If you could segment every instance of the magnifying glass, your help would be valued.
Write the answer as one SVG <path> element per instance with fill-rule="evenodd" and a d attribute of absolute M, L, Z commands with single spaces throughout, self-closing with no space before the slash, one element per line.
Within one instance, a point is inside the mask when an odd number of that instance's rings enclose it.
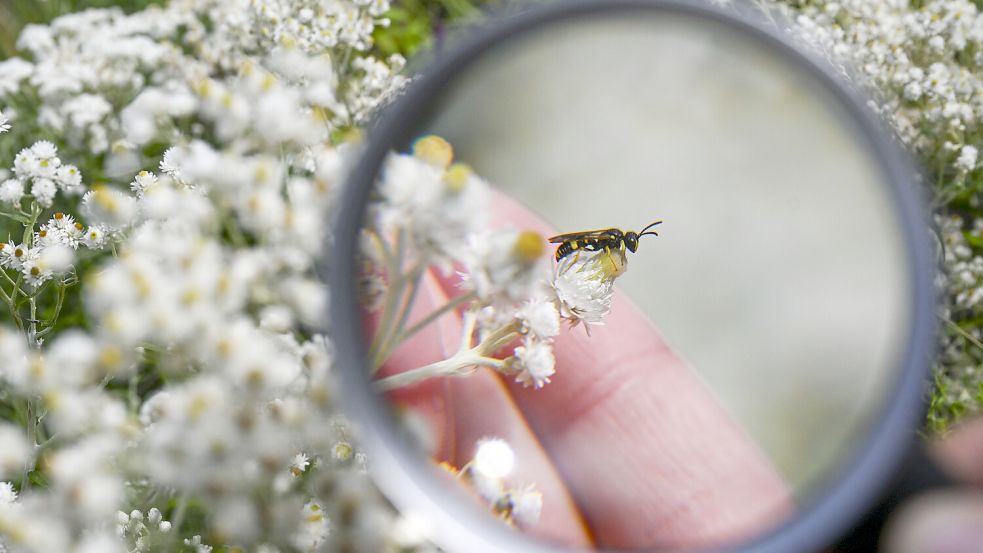
<path fill-rule="evenodd" d="M 344 394 L 363 434 L 376 478 L 391 500 L 448 551 L 664 550 L 807 551 L 829 543 L 857 521 L 879 494 L 912 440 L 934 337 L 933 254 L 910 165 L 840 77 L 777 31 L 744 15 L 689 1 L 571 1 L 537 7 L 487 27 L 435 61 L 378 121 L 350 178 L 332 249 L 332 313 Z"/>

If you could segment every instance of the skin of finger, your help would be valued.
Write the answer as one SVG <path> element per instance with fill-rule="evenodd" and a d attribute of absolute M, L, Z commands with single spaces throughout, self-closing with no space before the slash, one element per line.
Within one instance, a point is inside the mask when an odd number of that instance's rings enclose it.
<path fill-rule="evenodd" d="M 967 483 L 983 487 L 983 418 L 977 418 L 960 423 L 941 438 L 932 441 L 929 450 L 932 457 L 943 469 L 954 477 Z"/>
<path fill-rule="evenodd" d="M 599 545 L 610 547 L 667 547 L 708 546 L 745 540 L 763 532 L 790 516 L 794 508 L 788 489 L 768 459 L 712 395 L 690 366 L 672 351 L 644 315 L 618 293 L 605 326 L 594 326 L 590 338 L 580 328 L 562 333 L 555 342 L 557 372 L 552 383 L 537 391 L 510 384 L 516 401 L 559 468 L 585 516 Z M 518 202 L 497 194 L 493 208 L 499 221 L 550 236 L 554 231 Z M 440 283 L 449 294 L 459 286 L 453 279 L 443 278 Z"/>
<path fill-rule="evenodd" d="M 787 488 L 771 464 L 745 432 L 719 404 L 689 365 L 673 352 L 624 296 L 617 296 L 605 326 L 593 328 L 590 338 L 579 329 L 560 335 L 555 342 L 557 373 L 549 386 L 536 392 L 514 386 L 513 395 L 556 463 L 589 521 L 598 543 L 607 547 L 693 547 L 732 543 L 754 537 L 787 518 L 794 510 Z"/>
<path fill-rule="evenodd" d="M 565 486 L 537 439 L 516 408 L 506 387 L 498 377 L 487 369 L 480 369 L 467 377 L 431 379 L 388 394 L 395 402 L 421 416 L 430 430 L 434 458 L 459 468 L 473 458 L 477 441 L 483 438 L 494 437 L 504 439 L 515 452 L 516 465 L 508 480 L 513 485 L 533 484 L 543 495 L 543 507 L 539 521 L 526 531 L 531 535 L 571 546 L 584 546 L 592 543 L 580 515 Z M 449 313 L 424 329 L 397 348 L 380 371 L 380 376 L 395 374 L 450 357 L 457 351 L 461 341 L 462 323 L 459 313 Z M 427 273 L 410 315 L 410 325 L 449 300 L 432 273 Z"/>
<path fill-rule="evenodd" d="M 955 489 L 924 494 L 907 503 L 894 513 L 885 526 L 881 549 L 882 553 L 983 553 L 983 493 L 975 490 Z"/>

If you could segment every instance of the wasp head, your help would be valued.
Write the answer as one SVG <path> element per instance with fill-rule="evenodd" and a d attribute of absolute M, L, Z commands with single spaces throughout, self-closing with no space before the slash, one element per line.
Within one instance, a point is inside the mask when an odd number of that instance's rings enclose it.
<path fill-rule="evenodd" d="M 628 231 L 623 237 L 624 242 L 627 249 L 633 253 L 636 252 L 638 245 L 638 241 L 639 235 L 632 231 Z"/>

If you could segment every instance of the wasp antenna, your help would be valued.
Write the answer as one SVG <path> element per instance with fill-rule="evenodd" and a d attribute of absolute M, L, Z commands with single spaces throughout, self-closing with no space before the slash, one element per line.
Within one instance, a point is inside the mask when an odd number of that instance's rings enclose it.
<path fill-rule="evenodd" d="M 639 232 L 639 236 L 645 234 L 647 230 L 653 227 L 662 223 L 664 221 L 660 220 L 652 223 L 648 225 Z M 654 234 L 658 235 L 657 234 L 653 232 L 650 234 Z"/>

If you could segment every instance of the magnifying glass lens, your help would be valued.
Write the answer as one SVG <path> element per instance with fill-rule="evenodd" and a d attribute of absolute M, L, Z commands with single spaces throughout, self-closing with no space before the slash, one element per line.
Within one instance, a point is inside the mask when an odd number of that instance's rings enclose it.
<path fill-rule="evenodd" d="M 912 330 L 912 256 L 893 185 L 866 128 L 822 74 L 770 41 L 724 21 L 671 10 L 627 10 L 555 21 L 495 43 L 435 78 L 441 82 L 403 111 L 403 137 L 389 142 L 362 213 L 357 264 L 365 378 L 415 444 L 410 454 L 432 468 L 432 481 L 459 491 L 454 509 L 478 509 L 531 539 L 580 548 L 681 549 L 740 544 L 760 536 L 807 510 L 863 440 L 891 396 Z"/>

